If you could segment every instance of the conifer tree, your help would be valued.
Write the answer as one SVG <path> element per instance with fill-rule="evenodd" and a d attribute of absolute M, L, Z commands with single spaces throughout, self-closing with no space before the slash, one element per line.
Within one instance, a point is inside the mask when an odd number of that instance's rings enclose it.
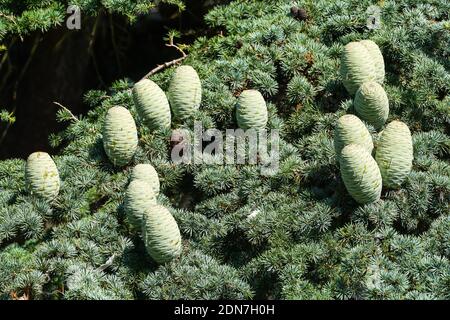
<path fill-rule="evenodd" d="M 367 10 L 374 2 L 365 0 L 297 0 L 238 0 L 213 8 L 205 18 L 211 31 L 208 36 L 200 37 L 187 49 L 188 55 L 182 63 L 195 69 L 201 81 L 202 97 L 200 106 L 190 117 L 172 125 L 172 129 L 185 129 L 192 134 L 194 121 L 200 121 L 205 128 L 238 128 L 235 111 L 239 95 L 245 90 L 259 90 L 267 105 L 267 129 L 280 129 L 280 168 L 271 176 L 262 176 L 258 165 L 174 164 L 170 159 L 172 131 L 166 128 L 150 130 L 138 115 L 132 92 L 134 83 L 129 80 L 117 80 L 107 92 L 94 90 L 85 94 L 85 104 L 91 108 L 85 116 L 76 117 L 62 110 L 59 119 L 68 123 L 68 128 L 49 137 L 52 144 L 63 149 L 52 157 L 58 168 L 61 184 L 58 196 L 51 204 L 27 192 L 25 181 L 25 159 L 12 159 L 0 162 L 0 297 L 38 299 L 307 299 L 450 299 L 450 259 L 450 125 L 449 3 L 444 1 L 388 0 L 379 3 L 381 14 L 378 28 L 368 27 L 369 14 Z M 357 203 L 347 190 L 341 176 L 334 145 L 334 130 L 340 116 L 355 113 L 352 95 L 346 91 L 340 71 L 341 55 L 348 42 L 371 40 L 379 46 L 385 65 L 384 89 L 389 100 L 389 115 L 386 124 L 399 119 L 411 130 L 414 157 L 411 171 L 398 188 L 382 190 L 380 199 L 366 204 Z M 168 210 L 178 224 L 182 241 L 181 255 L 167 262 L 158 263 L 148 253 L 141 237 L 127 221 L 124 200 L 133 168 L 140 163 L 151 163 L 160 178 L 160 191 L 156 201 Z M 139 140 L 133 159 L 124 167 L 114 167 L 103 149 L 102 134 L 103 121 L 109 109 L 120 105 L 129 110 L 136 122 Z M 151 75 L 150 79 L 167 93 L 177 64 Z M 381 131 L 366 123 L 376 151 Z"/>
<path fill-rule="evenodd" d="M 101 1 L 95 0 L 51 0 L 47 1 L 37 0 L 18 1 L 10 0 L 4 0 L 0 2 L 0 41 L 9 36 L 16 35 L 22 38 L 34 31 L 46 31 L 55 26 L 64 24 L 68 13 L 73 13 L 73 10 L 69 10 L 71 6 L 77 6 L 79 11 L 91 15 L 97 15 L 101 9 L 126 16 L 132 22 L 136 20 L 139 15 L 147 13 L 159 3 L 169 3 L 177 6 L 180 10 L 184 9 L 184 3 L 180 0 L 168 0 L 156 1 L 140 0 L 134 1 L 112 0 L 105 0 Z"/>

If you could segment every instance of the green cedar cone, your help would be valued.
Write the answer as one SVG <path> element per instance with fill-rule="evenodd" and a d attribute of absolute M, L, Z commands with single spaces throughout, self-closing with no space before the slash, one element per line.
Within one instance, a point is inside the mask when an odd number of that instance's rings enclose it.
<path fill-rule="evenodd" d="M 141 231 L 142 226 L 144 222 L 144 216 L 145 214 L 151 206 L 156 204 L 156 196 L 151 186 L 146 182 L 140 179 L 132 180 L 128 186 L 126 191 L 124 203 L 124 208 L 129 221 L 132 226 L 137 230 Z"/>
<path fill-rule="evenodd" d="M 362 84 L 356 93 L 354 103 L 355 111 L 360 118 L 373 126 L 377 129 L 381 128 L 385 123 L 389 114 L 389 102 L 385 91 L 381 85 L 374 81 L 369 81 Z"/>
<path fill-rule="evenodd" d="M 358 42 L 349 42 L 344 48 L 344 50 L 341 56 L 341 60 L 340 73 L 345 87 L 350 94 L 354 95 L 358 89 L 364 82 L 371 81 L 375 81 L 376 75 L 374 63 L 371 55 L 364 45 Z"/>
<path fill-rule="evenodd" d="M 359 43 L 363 44 L 368 51 L 373 61 L 373 62 L 375 69 L 376 79 L 374 80 L 380 84 L 384 83 L 385 75 L 385 70 L 384 59 L 382 54 L 377 44 L 371 40 L 363 40 Z"/>
<path fill-rule="evenodd" d="M 50 155 L 44 152 L 35 152 L 28 157 L 25 170 L 25 179 L 27 187 L 30 193 L 48 201 L 52 200 L 58 195 L 60 187 L 60 179 L 57 167 Z"/>
<path fill-rule="evenodd" d="M 129 163 L 132 159 L 137 149 L 138 141 L 138 137 L 135 122 L 131 114 L 126 108 L 119 106 L 113 107 L 108 110 L 104 123 L 103 130 L 103 141 L 104 149 L 108 157 L 113 164 L 120 167 Z"/>
<path fill-rule="evenodd" d="M 196 71 L 190 66 L 181 66 L 177 68 L 171 80 L 168 92 L 168 96 L 175 119 L 182 120 L 189 118 L 198 110 L 201 103 L 202 93 L 201 81 Z"/>
<path fill-rule="evenodd" d="M 383 185 L 388 188 L 398 188 L 409 174 L 412 168 L 413 154 L 413 148 L 411 134 L 407 125 L 400 121 L 393 121 L 387 125 L 382 134 L 377 145 L 376 155 L 375 157 L 381 172 L 383 179 Z"/>
<path fill-rule="evenodd" d="M 145 124 L 149 129 L 170 128 L 171 122 L 171 113 L 169 103 L 163 90 L 154 82 L 148 79 L 143 79 L 134 85 L 133 90 L 133 98 L 139 115 Z"/>
<path fill-rule="evenodd" d="M 165 263 L 180 255 L 182 250 L 182 245 L 180 232 L 177 223 L 167 208 L 160 205 L 153 205 L 146 213 L 144 217 L 144 222 L 142 230 L 142 233 L 146 249 L 149 255 L 158 263 Z"/>
<path fill-rule="evenodd" d="M 346 145 L 353 144 L 357 144 L 363 147 L 371 155 L 373 148 L 373 143 L 372 138 L 369 132 L 364 124 L 358 117 L 354 115 L 349 114 L 343 116 L 338 119 L 337 124 L 335 128 L 334 135 L 334 145 L 337 159 L 339 160 L 341 151 Z"/>
<path fill-rule="evenodd" d="M 152 188 L 156 196 L 157 194 L 158 196 L 160 189 L 160 183 L 157 171 L 155 169 L 151 164 L 139 164 L 134 167 L 132 172 L 131 175 L 131 180 L 140 180 L 144 181 L 149 184 Z"/>
<path fill-rule="evenodd" d="M 236 115 L 238 126 L 243 129 L 248 129 L 252 128 L 259 129 L 265 129 L 268 119 L 268 113 L 266 103 L 263 97 L 259 91 L 255 90 L 244 90 L 240 95 L 237 102 L 236 107 Z"/>
<path fill-rule="evenodd" d="M 376 162 L 371 155 L 366 149 L 359 145 L 351 144 L 342 149 L 340 160 L 340 170 L 342 179 L 350 195 L 360 204 L 365 204 L 374 202 L 380 199 L 382 187 L 382 180 L 380 170 Z"/>

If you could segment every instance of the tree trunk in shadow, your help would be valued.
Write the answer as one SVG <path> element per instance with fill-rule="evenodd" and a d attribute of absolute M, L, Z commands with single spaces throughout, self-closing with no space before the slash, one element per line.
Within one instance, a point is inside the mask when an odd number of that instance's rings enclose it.
<path fill-rule="evenodd" d="M 87 17 L 83 20 L 81 30 L 69 30 L 63 25 L 44 34 L 37 33 L 26 38 L 23 42 L 19 40 L 8 50 L 12 68 L 9 75 L 2 70 L 0 77 L 6 78 L 5 84 L 0 90 L 0 109 L 5 108 L 10 111 L 14 110 L 17 121 L 8 129 L 5 137 L 0 144 L 0 159 L 17 158 L 25 158 L 31 153 L 37 151 L 53 152 L 48 142 L 48 135 L 63 130 L 63 125 L 56 122 L 57 107 L 53 102 L 58 102 L 70 109 L 74 115 L 85 114 L 88 110 L 83 103 L 83 96 L 89 89 L 105 89 L 114 81 L 126 77 L 136 81 L 157 65 L 178 57 L 179 53 L 172 48 L 166 47 L 164 39 L 169 29 L 176 29 L 184 32 L 191 30 L 188 36 L 184 36 L 179 42 L 190 43 L 204 30 L 203 17 L 208 8 L 198 5 L 187 9 L 185 13 L 179 14 L 170 8 L 164 7 L 140 18 L 134 25 L 130 25 L 123 17 L 102 13 L 96 18 Z M 0 122 L 0 137 L 5 128 L 5 124 Z"/>

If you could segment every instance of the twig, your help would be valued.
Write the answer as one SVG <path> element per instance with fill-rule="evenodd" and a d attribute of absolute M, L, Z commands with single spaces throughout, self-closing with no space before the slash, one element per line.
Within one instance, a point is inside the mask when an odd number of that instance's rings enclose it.
<path fill-rule="evenodd" d="M 142 78 L 141 80 L 145 79 L 166 68 L 179 63 L 183 61 L 183 60 L 187 58 L 187 54 L 179 46 L 175 45 L 173 41 L 173 37 L 169 37 L 169 43 L 166 44 L 167 47 L 172 47 L 179 51 L 182 55 L 183 56 L 179 58 L 165 63 L 157 66 L 157 67 L 153 69 Z"/>
<path fill-rule="evenodd" d="M 169 38 L 169 43 L 165 45 L 168 47 L 172 47 L 179 51 L 182 55 L 183 57 L 187 57 L 187 55 L 179 46 L 175 45 L 173 39 L 175 38 L 172 36 L 170 37 Z"/>
<path fill-rule="evenodd" d="M 16 23 L 14 17 L 10 15 L 8 15 L 4 13 L 0 12 L 0 16 L 6 18 L 14 23 Z"/>
<path fill-rule="evenodd" d="M 80 121 L 79 120 L 70 110 L 61 104 L 57 102 L 52 102 L 56 105 L 63 109 L 67 112 L 68 112 L 72 119 L 76 122 Z"/>
<path fill-rule="evenodd" d="M 21 296 L 19 297 L 16 292 L 12 291 L 10 294 L 11 298 L 14 300 L 29 300 L 29 296 L 25 293 Z"/>
<path fill-rule="evenodd" d="M 96 269 L 96 271 L 103 271 L 108 268 L 113 264 L 116 257 L 117 256 L 115 252 L 107 261 Z"/>
<path fill-rule="evenodd" d="M 146 75 L 142 78 L 142 80 L 147 78 L 164 69 L 171 66 L 179 63 L 185 59 L 187 57 L 182 57 L 177 59 L 169 62 L 163 63 L 165 64 L 160 65 L 152 70 Z"/>

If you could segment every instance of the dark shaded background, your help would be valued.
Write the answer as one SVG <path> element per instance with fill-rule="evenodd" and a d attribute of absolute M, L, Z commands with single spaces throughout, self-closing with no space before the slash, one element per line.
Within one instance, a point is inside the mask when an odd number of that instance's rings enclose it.
<path fill-rule="evenodd" d="M 181 14 L 173 7 L 163 5 L 158 10 L 139 18 L 136 24 L 130 25 L 125 18 L 103 12 L 96 18 L 82 16 L 82 30 L 68 30 L 65 25 L 54 29 L 44 34 L 36 33 L 16 43 L 10 48 L 11 65 L 10 72 L 0 74 L 0 109 L 5 108 L 10 111 L 15 110 L 16 121 L 8 130 L 2 142 L 1 136 L 6 124 L 0 123 L 0 159 L 17 158 L 25 158 L 34 151 L 53 152 L 48 142 L 48 135 L 63 130 L 63 125 L 56 122 L 56 113 L 58 108 L 52 101 L 56 101 L 67 107 L 76 115 L 85 113 L 89 110 L 83 103 L 83 96 L 89 89 L 106 89 L 114 81 L 126 77 L 135 81 L 139 79 L 158 64 L 178 58 L 180 54 L 173 48 L 166 48 L 164 38 L 170 28 L 182 31 L 182 36 L 177 42 L 190 43 L 205 30 L 203 17 L 209 8 L 203 5 L 201 1 L 192 1 L 187 3 L 187 9 Z"/>

